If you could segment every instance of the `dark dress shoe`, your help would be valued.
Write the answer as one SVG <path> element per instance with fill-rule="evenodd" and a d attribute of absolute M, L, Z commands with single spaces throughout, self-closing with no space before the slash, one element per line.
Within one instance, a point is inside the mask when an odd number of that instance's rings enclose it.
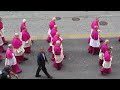
<path fill-rule="evenodd" d="M 3 50 L 2 53 L 5 53 L 6 51 L 7 50 Z"/>
<path fill-rule="evenodd" d="M 34 43 L 34 40 L 31 40 L 32 43 Z"/>
<path fill-rule="evenodd" d="M 35 75 L 35 77 L 41 77 L 41 75 Z"/>
<path fill-rule="evenodd" d="M 53 77 L 51 76 L 47 77 L 50 79 L 53 79 Z"/>
<path fill-rule="evenodd" d="M 23 61 L 19 61 L 18 64 L 24 63 L 23 62 Z"/>
<path fill-rule="evenodd" d="M 8 45 L 8 42 L 6 42 L 2 45 Z"/>
<path fill-rule="evenodd" d="M 28 60 L 28 58 L 24 58 L 24 60 Z"/>

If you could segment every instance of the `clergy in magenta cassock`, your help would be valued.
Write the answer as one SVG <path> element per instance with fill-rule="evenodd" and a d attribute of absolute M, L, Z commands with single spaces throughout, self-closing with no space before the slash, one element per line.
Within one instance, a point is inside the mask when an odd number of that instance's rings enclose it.
<path fill-rule="evenodd" d="M 101 31 L 99 27 L 99 18 L 97 18 L 92 22 L 91 27 L 91 34 L 92 32 L 96 25 L 97 26 L 98 26 L 99 37 L 100 35 L 100 31 Z M 99 39 L 100 37 L 100 42 L 103 42 L 102 38 L 100 36 Z"/>
<path fill-rule="evenodd" d="M 5 40 L 4 33 L 4 27 L 2 22 L 2 18 L 0 18 L 0 31 L 3 43 L 5 44 L 9 43 Z"/>
<path fill-rule="evenodd" d="M 54 61 L 55 60 L 53 52 L 54 45 L 57 43 L 55 42 L 59 40 L 61 42 L 62 52 L 63 50 L 62 43 L 63 39 L 60 37 L 60 33 L 58 31 L 54 37 L 53 36 L 52 45 L 52 59 L 50 59 Z"/>
<path fill-rule="evenodd" d="M 6 56 L 5 63 L 5 67 L 7 65 L 11 66 L 13 72 L 17 74 L 18 73 L 22 72 L 22 71 L 17 62 L 14 54 L 12 44 L 10 44 L 9 43 L 8 48 L 6 51 Z"/>
<path fill-rule="evenodd" d="M 58 30 L 57 29 L 58 26 L 56 25 L 54 25 L 54 27 L 51 31 L 50 36 L 51 34 L 51 40 L 49 44 L 50 46 L 48 49 L 49 52 L 52 52 L 52 42 L 53 38 L 56 34 Z"/>
<path fill-rule="evenodd" d="M 22 23 L 20 27 L 20 31 L 21 33 L 24 28 L 25 26 L 26 28 L 26 19 L 23 19 Z"/>
<path fill-rule="evenodd" d="M 54 47 L 54 51 L 53 52 L 55 57 L 54 66 L 57 70 L 60 70 L 62 66 L 62 62 L 64 57 L 62 53 L 63 53 L 62 50 L 61 46 L 61 42 L 59 41 L 60 40 L 56 41 L 56 43 Z"/>
<path fill-rule="evenodd" d="M 102 67 L 100 70 L 101 72 L 101 74 L 107 74 L 111 73 L 111 65 L 112 59 L 111 52 L 112 48 L 109 48 L 104 54 L 103 62 Z"/>
<path fill-rule="evenodd" d="M 88 48 L 88 52 L 94 55 L 95 54 L 99 54 L 100 47 L 100 43 L 98 31 L 97 32 L 98 28 L 97 25 L 94 30 L 92 32 L 90 39 L 89 47 Z"/>
<path fill-rule="evenodd" d="M 55 24 L 56 26 L 55 20 L 56 22 L 56 17 L 53 17 L 49 24 L 48 36 L 47 40 L 50 44 L 51 38 L 51 34 L 50 36 L 51 31 L 54 27 Z"/>
<path fill-rule="evenodd" d="M 51 42 L 53 38 L 56 34 L 56 32 L 58 32 L 57 28 L 59 27 L 56 25 L 54 25 L 54 27 L 51 31 L 50 36 L 51 34 Z"/>
<path fill-rule="evenodd" d="M 26 19 L 23 19 L 22 23 L 20 27 L 20 40 L 22 37 L 22 31 L 26 26 Z"/>
<path fill-rule="evenodd" d="M 3 46 L 4 44 L 3 39 L 2 41 L 1 32 L 0 35 L 0 52 L 5 52 L 5 50 Z"/>
<path fill-rule="evenodd" d="M 63 39 L 60 37 L 60 33 L 58 32 L 55 33 L 57 34 L 53 37 L 52 44 L 55 45 L 57 40 L 60 40 L 62 43 Z"/>
<path fill-rule="evenodd" d="M 25 53 L 30 53 L 31 51 L 31 46 L 32 44 L 30 35 L 28 31 L 27 32 L 27 28 L 23 28 L 22 33 L 22 38 L 23 46 L 25 50 Z"/>
<path fill-rule="evenodd" d="M 18 63 L 25 60 L 24 56 L 24 52 L 25 52 L 24 48 L 22 44 L 22 42 L 19 37 L 19 34 L 17 33 L 15 33 L 15 36 L 12 41 L 12 45 L 14 49 L 13 48 L 15 55 L 15 56 L 17 60 Z"/>
<path fill-rule="evenodd" d="M 91 27 L 91 29 L 94 29 L 95 26 L 98 26 L 99 29 L 99 18 L 97 18 L 92 22 Z"/>
<path fill-rule="evenodd" d="M 103 58 L 104 54 L 108 49 L 109 40 L 105 40 L 105 42 L 101 45 L 99 55 L 99 65 L 102 66 L 103 62 Z"/>

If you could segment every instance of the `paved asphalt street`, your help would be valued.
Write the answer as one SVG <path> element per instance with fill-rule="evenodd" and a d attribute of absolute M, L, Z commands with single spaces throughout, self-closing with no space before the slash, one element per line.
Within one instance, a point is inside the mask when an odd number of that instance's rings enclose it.
<path fill-rule="evenodd" d="M 113 70 L 112 73 L 106 76 L 101 75 L 100 71 L 99 73 L 100 66 L 98 64 L 98 55 L 94 55 L 94 56 L 88 53 L 87 52 L 88 43 L 87 45 L 87 39 L 76 39 L 72 40 L 72 39 L 67 40 L 67 39 L 63 41 L 63 45 L 66 57 L 66 58 L 63 62 L 63 66 L 61 70 L 59 71 L 58 71 L 52 66 L 53 62 L 50 60 L 51 56 L 51 55 L 48 51 L 47 53 L 47 48 L 49 47 L 48 43 L 44 40 L 41 40 L 35 41 L 32 47 L 32 53 L 29 55 L 26 54 L 25 56 L 29 58 L 29 60 L 22 63 L 20 65 L 23 70 L 23 72 L 19 74 L 19 78 L 22 79 L 46 79 L 46 77 L 43 72 L 39 73 L 44 77 L 38 78 L 34 77 L 37 67 L 36 56 L 38 52 L 38 48 L 35 47 L 37 47 L 44 46 L 46 51 L 47 57 L 50 63 L 45 65 L 47 68 L 49 73 L 56 79 L 119 79 L 120 77 L 120 70 L 119 72 L 120 64 L 119 54 L 120 50 L 120 43 L 115 39 L 117 38 L 110 38 L 110 46 L 112 46 L 114 47 L 113 52 L 113 54 L 112 69 Z M 0 64 L 0 68 L 2 68 L 4 66 L 4 62 L 3 60 Z"/>
<path fill-rule="evenodd" d="M 120 48 L 120 44 L 117 40 L 117 38 L 120 34 L 120 12 L 118 11 L 87 11 L 89 12 L 83 11 L 71 11 L 67 12 L 63 11 L 9 11 L 0 11 L 0 16 L 1 18 L 2 16 L 5 29 L 5 35 L 7 39 L 7 40 L 11 40 L 14 34 L 14 32 L 18 32 L 21 23 L 23 18 L 27 18 L 27 26 L 30 33 L 35 41 L 32 47 L 32 53 L 29 55 L 24 55 L 29 58 L 29 60 L 22 63 L 20 65 L 23 71 L 23 72 L 19 74 L 19 78 L 22 79 L 46 79 L 46 77 L 43 72 L 40 72 L 42 76 L 43 77 L 39 78 L 34 77 L 36 72 L 37 66 L 36 56 L 38 52 L 38 48 L 41 46 L 44 46 L 46 50 L 47 57 L 50 63 L 46 65 L 48 72 L 56 79 L 120 79 L 120 61 L 119 57 Z M 103 33 L 101 34 L 104 38 L 109 38 L 110 40 L 110 46 L 113 46 L 113 50 L 112 73 L 106 76 L 102 76 L 100 72 L 99 71 L 100 67 L 98 64 L 98 55 L 93 56 L 87 52 L 88 43 L 87 45 L 87 39 L 89 36 L 91 23 L 95 17 L 100 17 L 100 21 L 104 21 L 108 22 L 108 25 L 104 26 L 99 25 Z M 63 65 L 62 70 L 58 71 L 52 66 L 53 62 L 50 60 L 51 56 L 51 55 L 47 50 L 49 46 L 45 39 L 47 37 L 48 25 L 50 19 L 55 16 L 60 17 L 62 19 L 57 21 L 58 27 L 59 25 L 58 29 L 64 39 L 63 44 L 64 49 L 66 57 L 67 58 L 63 61 Z M 74 17 L 79 17 L 81 21 L 72 21 L 73 16 Z M 4 59 L 0 64 L 0 69 L 2 69 L 4 65 Z M 7 46 L 4 47 L 7 48 Z"/>

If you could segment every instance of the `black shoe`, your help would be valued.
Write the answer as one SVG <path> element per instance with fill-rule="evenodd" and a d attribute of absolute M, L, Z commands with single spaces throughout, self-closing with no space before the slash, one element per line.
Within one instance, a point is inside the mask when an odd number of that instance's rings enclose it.
<path fill-rule="evenodd" d="M 2 53 L 5 53 L 6 51 L 7 50 L 3 50 Z"/>
<path fill-rule="evenodd" d="M 34 40 L 31 40 L 32 43 L 34 43 Z"/>
<path fill-rule="evenodd" d="M 61 70 L 61 68 L 57 68 L 57 70 Z"/>
<path fill-rule="evenodd" d="M 29 59 L 28 58 L 24 58 L 25 61 Z"/>
<path fill-rule="evenodd" d="M 64 59 L 66 59 L 66 55 L 64 55 Z"/>
<path fill-rule="evenodd" d="M 53 77 L 51 76 L 47 77 L 50 79 L 53 79 Z"/>
<path fill-rule="evenodd" d="M 99 55 L 99 52 L 98 52 L 93 55 Z"/>
<path fill-rule="evenodd" d="M 105 73 L 101 72 L 102 75 Z"/>
<path fill-rule="evenodd" d="M 41 75 L 35 75 L 35 77 L 41 77 Z"/>
<path fill-rule="evenodd" d="M 8 45 L 8 42 L 6 42 L 2 45 Z"/>
<path fill-rule="evenodd" d="M 103 75 L 108 75 L 106 73 L 102 72 L 100 73 Z"/>
<path fill-rule="evenodd" d="M 18 64 L 24 63 L 23 62 L 23 61 L 19 61 Z"/>

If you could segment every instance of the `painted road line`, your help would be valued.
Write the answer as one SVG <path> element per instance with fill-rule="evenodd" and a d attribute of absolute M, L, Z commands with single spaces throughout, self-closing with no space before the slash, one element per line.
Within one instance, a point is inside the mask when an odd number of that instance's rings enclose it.
<path fill-rule="evenodd" d="M 61 34 L 61 37 L 64 39 L 74 39 L 87 38 L 91 35 L 89 34 Z M 120 36 L 120 33 L 108 33 L 106 34 L 101 34 L 101 37 L 106 38 L 112 38 L 116 37 L 116 38 Z M 33 40 L 45 40 L 47 37 L 47 35 L 42 35 L 38 36 L 31 36 Z M 8 40 L 12 40 L 13 36 L 6 36 L 4 37 Z"/>

